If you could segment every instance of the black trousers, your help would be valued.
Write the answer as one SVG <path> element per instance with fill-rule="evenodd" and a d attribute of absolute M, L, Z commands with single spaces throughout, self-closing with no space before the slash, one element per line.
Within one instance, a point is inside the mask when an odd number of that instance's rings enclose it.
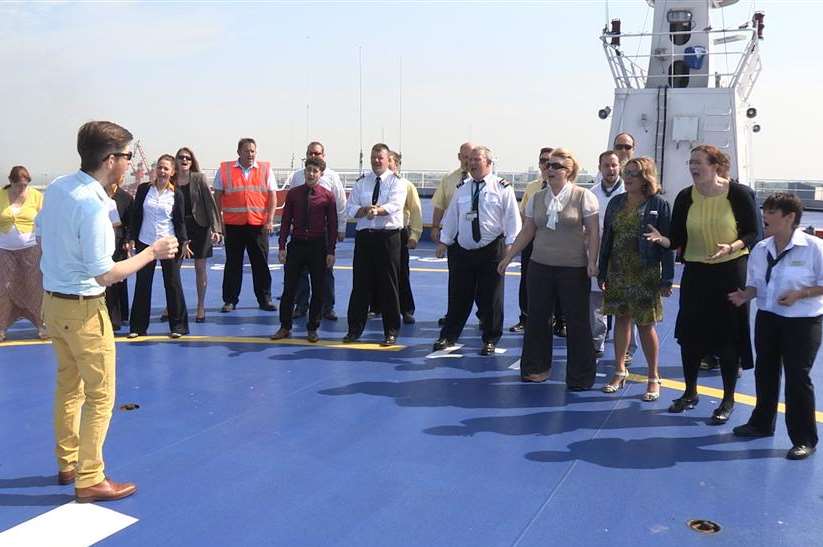
<path fill-rule="evenodd" d="M 590 280 L 585 267 L 570 267 L 548 266 L 531 260 L 528 275 L 528 322 L 526 326 L 520 364 L 522 375 L 547 372 L 551 369 L 553 350 L 553 339 L 552 320 L 555 313 L 555 302 L 559 299 L 566 314 L 567 332 L 567 353 L 566 384 L 570 387 L 590 388 L 595 382 L 596 367 L 589 315 Z"/>
<path fill-rule="evenodd" d="M 369 230 L 365 229 L 357 231 L 353 259 L 353 284 L 348 307 L 348 332 L 356 336 L 362 335 L 367 319 L 371 291 L 375 294 L 382 317 L 385 336 L 397 336 L 400 326 L 399 290 L 398 286 L 400 263 L 400 230 Z"/>
<path fill-rule="evenodd" d="M 111 322 L 115 331 L 121 328 L 122 324 L 129 320 L 129 309 L 128 286 L 127 281 L 124 280 L 106 287 L 105 294 L 106 303 Z M 115 262 L 124 260 L 128 257 L 125 251 L 122 250 L 124 239 L 116 239 L 116 250 L 112 257 Z"/>
<path fill-rule="evenodd" d="M 170 331 L 182 334 L 188 334 L 189 330 L 187 309 L 182 288 L 180 274 L 181 259 L 179 256 L 171 259 L 160 260 L 165 291 Z M 152 289 L 156 260 L 149 263 L 138 271 L 136 275 L 135 291 L 130 318 L 130 331 L 142 334 L 147 332 L 150 319 Z M 148 246 L 137 240 L 135 251 L 139 253 Z"/>
<path fill-rule="evenodd" d="M 310 291 L 309 278 L 309 270 L 305 267 L 300 273 L 295 295 L 295 310 L 307 310 L 309 307 Z M 323 280 L 325 291 L 322 306 L 322 312 L 325 313 L 334 309 L 335 301 L 335 282 L 333 268 L 327 268 L 325 272 Z"/>
<path fill-rule="evenodd" d="M 315 330 L 319 327 L 322 305 L 325 297 L 326 251 L 326 241 L 322 238 L 311 240 L 300 240 L 292 239 L 287 246 L 286 262 L 284 266 L 284 286 L 281 298 L 280 315 L 281 327 L 287 330 L 291 330 L 295 296 L 302 272 L 308 269 L 311 280 L 311 300 L 308 313 L 307 330 Z"/>
<path fill-rule="evenodd" d="M 401 313 L 408 313 L 413 315 L 415 311 L 415 304 L 410 282 L 409 249 L 408 250 L 409 228 L 403 228 L 400 232 L 400 247 L 401 253 L 399 275 L 399 295 L 400 309 Z"/>
<path fill-rule="evenodd" d="M 528 313 L 527 279 L 528 267 L 533 249 L 533 242 L 531 242 L 521 251 L 521 275 L 519 283 L 519 305 L 520 313 L 519 322 L 524 325 L 527 321 Z"/>
<path fill-rule="evenodd" d="M 775 427 L 781 378 L 781 361 L 785 374 L 785 416 L 788 434 L 794 446 L 803 445 L 815 447 L 818 441 L 815 413 L 815 397 L 810 372 L 821 343 L 821 320 L 823 316 L 798 318 L 783 317 L 763 310 L 757 312 L 755 323 L 755 346 L 756 354 L 755 375 L 757 403 L 748 423 L 759 430 L 771 432 Z"/>
<path fill-rule="evenodd" d="M 224 303 L 238 304 L 242 286 L 244 255 L 247 252 L 251 266 L 254 290 L 258 303 L 263 304 L 271 301 L 271 275 L 268 265 L 269 242 L 263 226 L 241 225 L 225 225 L 224 243 L 226 256 L 222 289 Z"/>
<path fill-rule="evenodd" d="M 483 342 L 497 343 L 502 336 L 503 314 L 504 276 L 497 273 L 497 266 L 504 254 L 504 243 L 501 237 L 489 244 L 477 250 L 467 250 L 455 244 L 449 248 L 449 259 L 451 266 L 449 282 L 448 309 L 444 326 L 441 330 L 440 337 L 450 340 L 457 340 L 462 332 L 472 309 L 473 303 L 477 300 Z"/>

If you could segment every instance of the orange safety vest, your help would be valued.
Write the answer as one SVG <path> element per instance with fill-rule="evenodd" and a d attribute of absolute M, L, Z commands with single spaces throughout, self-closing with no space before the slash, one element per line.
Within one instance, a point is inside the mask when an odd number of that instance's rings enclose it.
<path fill-rule="evenodd" d="M 221 180 L 223 184 L 222 207 L 224 223 L 228 225 L 247 225 L 261 226 L 266 224 L 269 220 L 266 214 L 268 203 L 270 163 L 257 161 L 257 166 L 252 168 L 249 174 L 249 178 L 244 177 L 242 168 L 238 166 L 236 161 L 221 162 L 220 168 Z"/>

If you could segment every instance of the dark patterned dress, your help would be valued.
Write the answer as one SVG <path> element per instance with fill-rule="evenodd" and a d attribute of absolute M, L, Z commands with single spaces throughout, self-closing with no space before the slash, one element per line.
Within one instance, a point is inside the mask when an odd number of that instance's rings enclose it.
<path fill-rule="evenodd" d="M 658 265 L 644 265 L 638 252 L 638 239 L 641 235 L 641 217 L 637 208 L 625 206 L 615 217 L 613 228 L 614 237 L 604 296 L 604 314 L 618 316 L 629 315 L 640 325 L 649 325 L 662 320 L 663 312 L 660 290 L 661 273 Z"/>

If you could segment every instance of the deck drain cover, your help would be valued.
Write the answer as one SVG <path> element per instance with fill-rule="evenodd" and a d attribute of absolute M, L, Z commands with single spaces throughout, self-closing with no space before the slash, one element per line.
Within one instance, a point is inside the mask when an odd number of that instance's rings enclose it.
<path fill-rule="evenodd" d="M 125 404 L 124 404 L 119 407 L 121 411 L 128 411 L 135 410 L 140 408 L 140 405 L 135 403 L 127 403 Z"/>
<path fill-rule="evenodd" d="M 689 520 L 687 524 L 691 529 L 697 532 L 705 534 L 714 534 L 719 532 L 721 528 L 717 523 L 708 520 L 702 519 Z"/>

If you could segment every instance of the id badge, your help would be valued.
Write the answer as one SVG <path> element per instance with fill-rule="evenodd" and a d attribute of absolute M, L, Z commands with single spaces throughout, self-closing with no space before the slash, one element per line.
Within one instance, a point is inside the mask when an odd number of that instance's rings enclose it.
<path fill-rule="evenodd" d="M 476 211 L 470 211 L 465 214 L 465 220 L 468 222 L 473 222 L 478 216 L 478 212 Z"/>

